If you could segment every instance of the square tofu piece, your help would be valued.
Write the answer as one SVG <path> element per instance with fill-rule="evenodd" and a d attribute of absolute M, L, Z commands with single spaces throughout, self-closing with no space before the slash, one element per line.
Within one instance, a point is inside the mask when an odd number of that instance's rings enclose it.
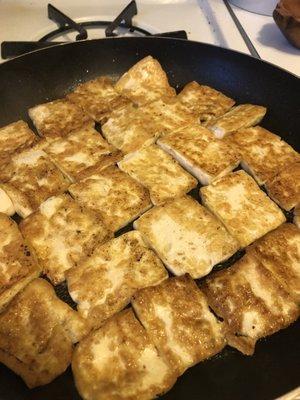
<path fill-rule="evenodd" d="M 133 66 L 125 73 L 121 77 L 116 84 L 115 88 L 119 93 L 128 98 L 138 105 L 149 103 L 162 97 L 171 97 L 176 95 L 175 91 L 169 84 L 167 76 L 158 61 L 150 56 L 147 56 Z"/>
<path fill-rule="evenodd" d="M 218 316 L 224 319 L 225 326 L 227 326 L 227 335 L 228 342 L 231 346 L 235 347 L 245 354 L 250 355 L 254 354 L 255 343 L 259 339 L 272 334 L 288 326 L 298 318 L 300 309 L 297 304 L 293 299 L 283 288 L 273 276 L 256 258 L 246 254 L 242 259 L 232 266 L 216 273 L 206 279 L 202 289 L 207 296 L 208 300 L 210 306 Z"/>
<path fill-rule="evenodd" d="M 170 199 L 181 196 L 188 192 L 197 185 L 197 180 L 184 170 L 175 160 L 156 145 L 152 145 L 130 154 L 123 158 L 123 160 L 118 163 L 119 168 L 128 174 L 139 182 L 149 190 L 152 203 L 156 205 L 161 204 Z"/>
<path fill-rule="evenodd" d="M 77 204 L 68 194 L 63 194 L 58 196 L 50 198 L 40 205 L 39 209 L 21 222 L 20 227 L 21 231 L 36 254 L 41 267 L 53 284 L 57 284 L 65 281 L 65 272 L 69 269 L 76 265 L 81 258 L 86 256 L 93 250 L 95 246 L 102 243 L 112 237 L 112 233 L 105 227 L 101 219 L 95 212 Z"/>
<path fill-rule="evenodd" d="M 76 105 L 65 99 L 60 99 L 51 102 L 38 105 L 28 110 L 29 115 L 33 122 L 40 136 L 51 137 L 58 137 L 67 135 L 70 131 L 76 130 L 87 124 L 93 125 L 92 119 L 86 114 Z"/>
<path fill-rule="evenodd" d="M 294 225 L 290 223 L 280 225 L 280 227 L 266 235 L 257 241 L 247 249 L 247 252 L 256 257 L 275 277 L 283 286 L 285 290 L 297 300 L 300 305 L 300 230 Z"/>
<path fill-rule="evenodd" d="M 237 251 L 239 246 L 236 240 L 229 234 L 221 223 L 208 211 L 195 200 L 188 196 L 185 196 L 168 202 L 164 205 L 155 207 L 150 210 L 141 217 L 134 223 L 134 227 L 142 233 L 146 240 L 157 253 L 170 271 L 176 275 L 182 275 L 188 273 L 195 279 L 205 276 L 212 270 L 213 266 L 227 259 Z"/>
<path fill-rule="evenodd" d="M 284 209 L 288 211 L 300 204 L 300 161 L 288 165 L 284 168 L 279 171 L 273 178 L 266 182 L 266 188 L 269 196 L 280 206 Z"/>
<path fill-rule="evenodd" d="M 0 174 L 0 180 L 5 183 L 1 184 L 1 188 L 5 191 L 10 198 L 14 206 L 17 213 L 24 218 L 37 209 L 40 204 L 48 198 L 64 191 L 68 188 L 70 182 L 55 165 L 49 158 L 45 152 L 38 149 L 33 148 L 24 151 L 12 157 L 11 161 Z"/>
<path fill-rule="evenodd" d="M 85 126 L 76 131 L 72 132 L 67 136 L 62 138 L 57 138 L 53 140 L 45 142 L 43 149 L 51 158 L 54 162 L 70 180 L 74 181 L 80 179 L 85 170 L 89 168 L 104 164 L 106 166 L 113 164 L 121 158 L 120 152 L 117 153 L 115 148 L 107 143 L 105 139 L 91 126 Z"/>
<path fill-rule="evenodd" d="M 93 253 L 77 266 L 68 271 L 67 276 L 68 289 L 71 297 L 77 304 L 78 311 L 84 318 L 88 318 L 94 327 L 98 327 L 108 318 L 128 305 L 132 296 L 138 289 L 157 284 L 168 277 L 167 272 L 162 263 L 155 253 L 146 246 L 139 232 L 131 231 L 111 240 L 105 244 L 96 248 Z"/>
<path fill-rule="evenodd" d="M 200 118 L 201 123 L 205 125 L 211 121 L 212 119 L 220 116 L 227 112 L 236 102 L 222 93 L 208 86 L 202 85 L 194 81 L 187 84 L 178 95 L 178 99 L 186 106 L 191 110 L 197 114 Z"/>
<path fill-rule="evenodd" d="M 240 160 L 239 155 L 235 148 L 220 139 L 216 139 L 212 132 L 198 124 L 189 126 L 176 132 L 172 132 L 159 139 L 157 143 L 160 147 L 171 155 L 186 169 L 192 174 L 205 186 L 215 179 L 229 173 L 238 166 Z"/>
<path fill-rule="evenodd" d="M 209 309 L 206 298 L 197 285 L 188 275 L 180 277 L 170 278 L 157 286 L 146 288 L 138 292 L 134 297 L 132 303 L 134 309 L 139 319 L 145 328 L 150 338 L 158 349 L 160 354 L 162 354 L 180 375 L 188 368 L 203 360 L 216 354 L 224 348 L 225 344 L 225 338 L 222 328 L 222 324 L 218 322 L 216 318 Z"/>
<path fill-rule="evenodd" d="M 263 185 L 275 175 L 279 171 L 286 166 L 294 162 L 299 161 L 300 163 L 300 154 L 295 151 L 292 147 L 285 142 L 278 136 L 259 126 L 250 128 L 244 129 L 234 133 L 227 138 L 226 141 L 236 147 L 237 151 L 240 153 L 242 161 L 242 167 L 253 176 L 259 185 Z"/>
<path fill-rule="evenodd" d="M 137 399 L 142 400 L 150 400 L 167 391 L 174 385 L 177 377 L 171 369 L 159 355 L 143 327 L 135 317 L 132 309 L 127 309 L 108 320 L 104 326 L 90 334 L 76 347 L 72 361 L 72 369 L 77 389 L 83 399 L 88 400 L 106 400 L 110 399 L 121 400 Z"/>
<path fill-rule="evenodd" d="M 12 298 L 32 280 L 40 274 L 40 269 L 35 259 L 29 250 L 20 232 L 16 223 L 6 215 L 0 213 L 0 312 L 2 311 Z"/>
<path fill-rule="evenodd" d="M 74 91 L 67 95 L 67 99 L 78 106 L 93 119 L 98 122 L 102 122 L 112 111 L 120 108 L 129 103 L 129 100 L 123 97 L 114 89 L 113 82 L 109 77 L 102 76 L 86 82 L 77 86 Z"/>
<path fill-rule="evenodd" d="M 93 174 L 74 184 L 69 187 L 69 191 L 74 198 L 81 204 L 86 206 L 96 211 L 102 218 L 106 226 L 115 232 L 131 222 L 151 207 L 151 203 L 149 193 L 145 188 L 125 173 L 120 170 L 116 167 L 112 166 L 100 171 L 95 170 Z"/>
<path fill-rule="evenodd" d="M 0 128 L 0 165 L 8 162 L 11 156 L 14 152 L 19 151 L 34 144 L 37 138 L 35 134 L 30 130 L 26 122 L 19 120 L 21 121 L 16 122 Z"/>
<path fill-rule="evenodd" d="M 29 388 L 47 384 L 65 371 L 70 363 L 72 354 L 72 343 L 76 343 L 90 331 L 86 322 L 71 308 L 57 297 L 52 286 L 47 281 L 38 278 L 29 283 L 13 300 L 0 316 L 0 361 L 22 378 Z"/>
<path fill-rule="evenodd" d="M 215 181 L 211 185 L 200 188 L 200 193 L 203 202 L 224 224 L 230 233 L 239 241 L 241 246 L 245 247 L 270 231 L 276 228 L 285 221 L 284 215 L 277 205 L 269 199 L 269 198 L 259 187 L 254 180 L 245 171 L 237 171 Z"/>
<path fill-rule="evenodd" d="M 209 125 L 209 129 L 214 133 L 217 138 L 222 138 L 226 135 L 243 128 L 247 128 L 258 124 L 262 119 L 266 113 L 266 108 L 261 106 L 248 104 L 244 104 L 232 108 L 232 109 L 222 116 L 212 121 Z"/>

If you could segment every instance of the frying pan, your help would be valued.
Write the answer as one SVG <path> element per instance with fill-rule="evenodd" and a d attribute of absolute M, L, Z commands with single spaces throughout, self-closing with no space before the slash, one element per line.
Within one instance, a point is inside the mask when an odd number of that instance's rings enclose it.
<path fill-rule="evenodd" d="M 300 151 L 300 137 L 299 133 L 300 119 L 300 86 L 298 78 L 272 65 L 243 54 L 210 45 L 184 40 L 146 37 L 144 38 L 115 38 L 85 41 L 53 47 L 31 53 L 0 65 L 0 126 L 21 119 L 28 120 L 27 109 L 34 105 L 62 97 L 77 84 L 100 75 L 109 75 L 116 78 L 140 59 L 150 54 L 159 60 L 168 75 L 171 85 L 179 89 L 188 82 L 194 80 L 216 88 L 233 98 L 239 103 L 246 102 L 268 106 L 268 113 L 261 125 L 278 134 L 296 149 Z M 290 327 L 259 342 L 252 357 L 245 356 L 228 346 L 216 356 L 188 370 L 177 382 L 173 389 L 162 398 L 176 400 L 197 400 L 201 399 L 220 400 L 270 400 L 291 390 L 300 385 L 300 320 Z M 62 375 L 48 385 L 32 390 L 28 390 L 22 380 L 1 364 L 0 369 L 0 400 L 60 400 L 80 400 L 74 385 L 70 368 Z M 58 291 L 61 295 L 65 291 L 59 287 Z"/>

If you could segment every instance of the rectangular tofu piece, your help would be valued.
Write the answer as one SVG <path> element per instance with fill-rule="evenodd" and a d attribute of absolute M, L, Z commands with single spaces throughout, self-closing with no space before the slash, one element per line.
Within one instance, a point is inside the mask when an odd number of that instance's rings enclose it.
<path fill-rule="evenodd" d="M 2 312 L 6 306 L 18 292 L 24 288 L 28 283 L 40 274 L 40 268 L 35 258 L 31 253 L 17 225 L 14 221 L 4 214 L 0 213 L 0 312 Z"/>
<path fill-rule="evenodd" d="M 65 191 L 68 187 L 70 183 L 69 179 L 63 175 L 61 171 L 57 168 L 44 151 L 35 148 L 31 148 L 13 156 L 10 163 L 8 163 L 0 174 L 0 180 L 2 180 L 1 189 L 5 191 L 10 198 L 14 206 L 17 213 L 24 218 L 36 210 L 41 203 L 50 197 Z"/>
<path fill-rule="evenodd" d="M 269 196 L 282 208 L 289 211 L 300 203 L 300 161 L 293 163 L 289 164 L 284 168 L 279 171 L 274 177 L 267 181 L 265 185 Z"/>
<path fill-rule="evenodd" d="M 226 141 L 236 147 L 237 151 L 240 153 L 242 162 L 241 164 L 244 169 L 252 175 L 259 185 L 263 185 L 273 177 L 282 169 L 292 163 L 297 161 L 300 162 L 300 154 L 295 151 L 292 147 L 285 142 L 278 136 L 259 126 L 241 130 L 234 133 L 227 138 Z"/>
<path fill-rule="evenodd" d="M 156 252 L 170 271 L 176 275 L 182 275 L 188 273 L 195 279 L 207 275 L 215 265 L 227 259 L 231 256 L 238 250 L 239 246 L 238 242 L 230 235 L 222 224 L 208 211 L 195 200 L 188 196 L 185 196 L 168 202 L 163 205 L 154 207 L 143 215 L 134 223 L 134 227 L 141 232 L 145 239 Z"/>
<path fill-rule="evenodd" d="M 53 284 L 59 284 L 65 280 L 65 274 L 67 270 L 77 265 L 80 259 L 88 255 L 98 245 L 113 237 L 112 232 L 106 227 L 97 213 L 80 205 L 67 194 L 63 194 L 48 199 L 40 205 L 39 209 L 21 222 L 20 227 L 21 231 L 36 254 L 41 267 Z"/>
<path fill-rule="evenodd" d="M 164 150 L 174 157 L 181 165 L 198 179 L 203 185 L 207 185 L 215 179 L 223 176 L 229 173 L 238 166 L 240 159 L 239 155 L 235 148 L 220 139 L 216 139 L 212 133 L 206 128 L 198 124 L 190 125 L 185 128 L 178 131 L 169 133 L 158 140 L 157 144 Z"/>
<path fill-rule="evenodd" d="M 51 284 L 44 280 L 37 278 L 27 285 L 13 300 L 4 312 L 0 314 L 0 361 L 22 378 L 29 388 L 47 384 L 65 371 L 70 363 L 72 355 L 72 344 L 77 342 L 91 330 L 85 321 L 65 303 L 57 297 Z"/>
<path fill-rule="evenodd" d="M 180 375 L 187 369 L 195 364 L 216 354 L 222 350 L 226 343 L 222 325 L 210 311 L 208 305 L 206 298 L 197 285 L 188 275 L 178 277 L 174 277 L 164 281 L 158 286 L 146 288 L 138 292 L 134 297 L 132 301 L 132 305 L 136 314 L 153 342 L 159 351 Z"/>
<path fill-rule="evenodd" d="M 50 141 L 44 141 L 43 149 L 51 158 L 53 162 L 57 165 L 68 178 L 73 181 L 78 180 L 86 169 L 99 166 L 104 163 L 107 167 L 110 161 L 111 165 L 115 163 L 121 158 L 121 153 L 116 150 L 112 145 L 108 144 L 106 140 L 91 126 L 85 126 L 73 132 L 62 138 L 57 138 Z"/>
<path fill-rule="evenodd" d="M 289 294 L 265 267 L 261 264 L 257 258 L 253 257 L 249 254 L 247 254 L 235 264 L 214 274 L 207 278 L 201 288 L 208 297 L 208 301 L 210 306 L 218 316 L 224 319 L 224 323 L 227 327 L 227 335 L 228 344 L 236 348 L 246 355 L 252 355 L 254 352 L 256 341 L 264 337 L 272 334 L 286 327 L 296 320 L 299 316 L 299 306 Z"/>
<path fill-rule="evenodd" d="M 157 284 L 167 278 L 168 274 L 162 263 L 155 253 L 147 247 L 139 232 L 131 231 L 113 239 L 101 246 L 97 246 L 90 256 L 83 260 L 78 266 L 70 269 L 67 274 L 67 282 L 70 295 L 77 304 L 78 313 L 85 318 L 88 318 L 93 327 L 98 328 L 105 320 L 121 310 L 130 303 L 131 297 L 138 289 Z"/>
<path fill-rule="evenodd" d="M 59 137 L 64 136 L 74 130 L 76 130 L 87 124 L 91 125 L 95 124 L 90 117 L 80 108 L 66 99 L 60 99 L 35 106 L 29 109 L 28 113 L 40 136 L 45 137 Z"/>
<path fill-rule="evenodd" d="M 72 185 L 68 189 L 72 196 L 76 200 L 81 204 L 94 210 L 101 216 L 106 226 L 114 232 L 127 225 L 151 207 L 151 203 L 148 190 L 146 189 L 132 178 L 120 170 L 116 167 L 112 166 L 98 172 L 97 170 L 91 175 Z"/>
<path fill-rule="evenodd" d="M 208 186 L 200 188 L 200 194 L 204 205 L 220 219 L 233 237 L 237 239 L 242 247 L 245 247 L 270 231 L 275 229 L 285 221 L 285 216 L 276 204 L 261 190 L 252 177 L 245 172 L 241 170 L 232 173 L 213 182 Z"/>
<path fill-rule="evenodd" d="M 115 86 L 115 90 L 135 103 L 141 105 L 149 103 L 162 97 L 171 97 L 176 95 L 175 89 L 170 86 L 166 74 L 158 61 L 151 56 L 147 56 L 135 64 L 126 72 L 120 77 Z"/>
<path fill-rule="evenodd" d="M 163 203 L 166 201 L 176 197 L 180 197 L 192 189 L 197 186 L 198 181 L 188 173 L 169 155 L 154 144 L 126 156 L 118 164 L 119 168 L 128 174 L 139 182 L 149 190 L 151 200 L 154 205 L 158 205 Z"/>
<path fill-rule="evenodd" d="M 247 249 L 247 252 L 256 257 L 274 276 L 282 285 L 287 292 L 294 297 L 296 301 L 300 304 L 300 231 L 294 224 L 288 223 L 283 224 L 275 230 L 269 233 L 257 241 Z"/>
<path fill-rule="evenodd" d="M 242 104 L 234 107 L 224 115 L 216 119 L 211 121 L 208 126 L 210 130 L 214 133 L 217 138 L 223 138 L 224 136 L 229 134 L 240 129 L 247 128 L 258 124 L 263 118 L 266 113 L 266 108 L 262 106 L 247 104 Z"/>
<path fill-rule="evenodd" d="M 209 123 L 213 118 L 219 117 L 228 111 L 236 102 L 222 93 L 208 86 L 201 85 L 197 82 L 193 81 L 184 86 L 183 90 L 178 94 L 178 98 L 182 103 L 199 116 L 201 124 L 205 125 Z"/>
<path fill-rule="evenodd" d="M 113 82 L 109 77 L 101 76 L 81 84 L 75 87 L 74 91 L 67 95 L 67 99 L 78 106 L 88 115 L 94 120 L 98 122 L 103 122 L 109 115 L 112 111 L 121 108 L 130 102 L 128 99 L 120 95 L 114 88 Z"/>
<path fill-rule="evenodd" d="M 78 344 L 74 352 L 72 363 L 72 369 L 77 389 L 82 398 L 86 400 L 106 400 L 110 399 L 127 400 L 131 399 L 148 400 L 153 399 L 169 390 L 174 384 L 177 378 L 174 372 L 166 362 L 159 355 L 155 347 L 150 340 L 145 330 L 135 317 L 132 309 L 128 309 L 111 318 L 99 329 L 93 332 Z"/>

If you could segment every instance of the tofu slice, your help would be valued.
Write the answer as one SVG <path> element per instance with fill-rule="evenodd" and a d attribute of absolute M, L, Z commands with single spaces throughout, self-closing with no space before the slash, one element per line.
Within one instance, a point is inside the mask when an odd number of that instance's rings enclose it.
<path fill-rule="evenodd" d="M 47 137 L 59 137 L 64 136 L 74 130 L 76 130 L 87 124 L 92 125 L 94 124 L 91 118 L 86 114 L 77 106 L 66 99 L 59 99 L 51 102 L 38 105 L 29 109 L 28 112 L 40 136 Z"/>
<path fill-rule="evenodd" d="M 226 141 L 237 149 L 241 156 L 242 163 L 241 164 L 243 168 L 253 176 L 260 186 L 262 185 L 271 179 L 282 169 L 292 163 L 297 161 L 300 162 L 300 154 L 295 151 L 292 147 L 285 142 L 278 136 L 259 126 L 241 130 L 234 133 L 227 138 Z"/>
<path fill-rule="evenodd" d="M 170 199 L 181 196 L 188 192 L 193 188 L 197 186 L 198 181 L 188 173 L 170 156 L 154 144 L 138 151 L 127 155 L 118 164 L 119 168 L 123 171 L 127 173 L 133 178 L 139 182 L 149 190 L 151 200 L 154 205 L 159 205 Z"/>
<path fill-rule="evenodd" d="M 12 157 L 11 161 L 0 174 L 0 179 L 4 183 L 0 185 L 1 189 L 9 196 L 17 213 L 24 218 L 37 209 L 40 204 L 48 198 L 54 195 L 62 192 L 66 190 L 70 182 L 61 172 L 49 158 L 44 151 L 33 148 L 24 151 Z"/>
<path fill-rule="evenodd" d="M 212 270 L 213 266 L 227 259 L 237 251 L 239 247 L 238 242 L 229 234 L 221 223 L 208 211 L 195 200 L 188 196 L 185 196 L 168 202 L 163 205 L 154 207 L 143 215 L 134 223 L 134 227 L 141 232 L 145 239 L 156 252 L 170 271 L 175 275 L 181 275 L 188 273 L 195 279 L 205 276 Z"/>
<path fill-rule="evenodd" d="M 223 138 L 224 136 L 229 134 L 240 129 L 247 128 L 258 124 L 263 118 L 266 113 L 266 108 L 261 106 L 248 104 L 243 104 L 232 108 L 232 109 L 222 116 L 213 121 L 210 122 L 208 126 L 210 130 L 214 133 L 217 138 Z"/>
<path fill-rule="evenodd" d="M 46 274 L 53 284 L 59 284 L 65 280 L 65 274 L 67 270 L 77 265 L 80 260 L 90 254 L 96 246 L 104 242 L 112 237 L 112 232 L 106 227 L 97 213 L 78 204 L 72 199 L 70 195 L 64 194 L 50 198 L 40 205 L 39 209 L 21 222 L 20 227 L 21 231 L 36 254 L 45 275 Z"/>
<path fill-rule="evenodd" d="M 288 165 L 284 168 L 279 171 L 273 178 L 266 182 L 266 188 L 269 196 L 282 208 L 289 211 L 300 203 L 300 161 Z"/>
<path fill-rule="evenodd" d="M 23 149 L 32 145 L 36 142 L 37 138 L 35 134 L 31 130 L 25 122 L 20 120 L 0 128 L 0 166 L 8 162 L 12 154 Z"/>
<path fill-rule="evenodd" d="M 208 86 L 202 85 L 194 81 L 192 81 L 186 85 L 179 94 L 178 98 L 182 103 L 199 116 L 201 123 L 205 125 L 209 123 L 211 120 L 224 114 L 235 104 L 235 101 L 222 93 Z"/>
<path fill-rule="evenodd" d="M 164 281 L 158 286 L 146 288 L 138 292 L 133 298 L 132 305 L 136 314 L 146 330 L 149 336 L 159 351 L 180 375 L 187 369 L 195 364 L 216 354 L 223 349 L 226 343 L 222 325 L 210 311 L 208 305 L 206 298 L 197 286 L 197 284 L 187 275 L 179 277 L 174 277 Z"/>
<path fill-rule="evenodd" d="M 113 231 L 117 231 L 131 222 L 151 207 L 149 192 L 141 185 L 129 176 L 116 167 L 112 166 L 100 171 L 95 170 L 93 174 L 72 185 L 68 189 L 72 196 L 76 200 L 81 204 L 94 210 L 101 216 L 105 224 Z"/>
<path fill-rule="evenodd" d="M 83 399 L 88 400 L 106 400 L 110 399 L 127 400 L 131 399 L 150 400 L 170 389 L 174 384 L 177 378 L 173 371 L 159 355 L 143 327 L 135 317 L 131 309 L 127 309 L 108 320 L 104 326 L 90 334 L 76 347 L 72 361 L 72 369 L 77 389 Z"/>
<path fill-rule="evenodd" d="M 168 274 L 159 258 L 146 245 L 139 232 L 131 231 L 113 239 L 101 246 L 97 246 L 91 255 L 84 260 L 76 267 L 69 270 L 67 274 L 67 282 L 70 295 L 77 304 L 79 314 L 88 319 L 94 327 L 98 328 L 105 320 L 121 310 L 130 303 L 131 297 L 138 289 L 157 284 L 167 278 Z"/>
<path fill-rule="evenodd" d="M 216 139 L 212 133 L 206 128 L 198 124 L 194 124 L 186 127 L 178 131 L 169 133 L 158 140 L 157 144 L 164 150 L 174 157 L 181 165 L 198 179 L 203 185 L 207 185 L 215 179 L 226 175 L 238 166 L 240 160 L 239 153 L 231 146 L 222 140 Z"/>
<path fill-rule="evenodd" d="M 285 291 L 281 285 L 265 267 L 261 264 L 257 258 L 251 256 L 247 254 L 232 266 L 218 272 L 207 278 L 201 289 L 207 295 L 209 304 L 218 316 L 224 319 L 224 323 L 227 327 L 227 335 L 228 344 L 236 348 L 246 355 L 252 355 L 254 352 L 256 341 L 264 337 L 272 334 L 286 327 L 296 320 L 299 316 L 300 308 L 290 295 Z"/>
<path fill-rule="evenodd" d="M 294 225 L 290 223 L 285 223 L 275 230 L 269 233 L 257 241 L 247 249 L 247 252 L 256 257 L 274 276 L 280 283 L 288 293 L 294 297 L 296 301 L 300 304 L 300 230 Z"/>
<path fill-rule="evenodd" d="M 232 173 L 213 182 L 208 186 L 200 188 L 200 194 L 204 205 L 220 219 L 233 237 L 237 239 L 242 247 L 245 247 L 270 231 L 275 229 L 285 221 L 285 216 L 276 204 L 270 200 L 268 196 L 261 190 L 254 180 L 245 172 L 241 170 Z"/>
<path fill-rule="evenodd" d="M 300 229 L 300 206 L 299 204 L 296 208 L 295 206 L 294 213 L 294 221 L 293 221 L 298 228 Z"/>
<path fill-rule="evenodd" d="M 126 72 L 125 72 L 117 82 L 115 86 L 116 91 L 128 98 L 138 105 L 146 104 L 165 96 L 167 97 L 171 97 L 176 95 L 175 89 L 170 86 L 166 74 L 157 60 L 150 56 L 147 56 L 135 64 Z"/>
<path fill-rule="evenodd" d="M 40 268 L 35 258 L 29 249 L 17 225 L 14 221 L 4 214 L 0 213 L 0 312 L 2 312 L 7 304 L 12 300 L 14 296 L 28 284 L 32 280 L 40 275 Z"/>
<path fill-rule="evenodd" d="M 78 106 L 88 115 L 94 120 L 98 122 L 103 122 L 109 115 L 112 111 L 121 108 L 130 102 L 129 100 L 120 95 L 114 88 L 113 82 L 109 77 L 101 76 L 94 79 L 78 85 L 73 92 L 67 95 L 67 99 Z"/>
<path fill-rule="evenodd" d="M 57 165 L 68 178 L 73 181 L 80 179 L 84 171 L 89 168 L 104 164 L 108 167 L 110 159 L 111 165 L 121 158 L 121 153 L 116 150 L 113 146 L 108 144 L 106 140 L 91 126 L 85 126 L 76 131 L 72 132 L 65 137 L 56 139 L 49 141 L 45 141 L 43 149 L 51 158 L 53 162 Z"/>
<path fill-rule="evenodd" d="M 53 287 L 47 281 L 37 278 L 27 285 L 13 300 L 5 311 L 0 314 L 0 361 L 22 378 L 30 389 L 31 388 L 49 383 L 66 370 L 71 361 L 72 353 L 72 343 L 75 343 L 88 333 L 90 329 L 85 321 L 65 303 L 56 297 Z"/>

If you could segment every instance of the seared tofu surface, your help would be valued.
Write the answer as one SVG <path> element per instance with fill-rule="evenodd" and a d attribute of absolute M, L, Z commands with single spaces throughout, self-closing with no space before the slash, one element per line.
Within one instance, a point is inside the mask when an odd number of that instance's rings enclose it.
<path fill-rule="evenodd" d="M 150 400 L 170 389 L 174 384 L 177 378 L 171 368 L 159 355 L 143 327 L 135 317 L 131 309 L 127 309 L 108 320 L 105 325 L 88 336 L 76 347 L 72 361 L 72 368 L 76 386 L 81 396 L 86 400 L 131 400 L 135 399 L 144 400 Z"/>
<path fill-rule="evenodd" d="M 270 231 L 276 228 L 285 221 L 285 216 L 276 204 L 261 190 L 252 177 L 245 172 L 241 170 L 232 173 L 213 182 L 209 185 L 200 189 L 200 193 L 203 203 L 220 219 L 231 234 L 239 241 L 241 246 L 245 247 Z"/>
<path fill-rule="evenodd" d="M 237 251 L 239 247 L 238 242 L 229 234 L 225 228 L 207 209 L 203 207 L 195 200 L 188 196 L 185 196 L 168 202 L 163 205 L 154 207 L 134 222 L 134 227 L 141 232 L 145 239 L 156 252 L 170 271 L 176 275 L 182 275 L 188 273 L 194 278 L 199 278 L 205 276 L 212 270 L 213 266 L 227 259 Z"/>
<path fill-rule="evenodd" d="M 77 265 L 80 259 L 85 257 L 93 250 L 95 246 L 104 242 L 112 237 L 112 232 L 106 227 L 97 213 L 80 205 L 67 194 L 64 194 L 50 198 L 40 205 L 39 209 L 21 222 L 20 227 L 21 231 L 36 254 L 41 267 L 53 284 L 57 284 L 65 281 L 65 272 L 69 269 Z"/>
<path fill-rule="evenodd" d="M 247 253 L 245 256 L 232 266 L 215 273 L 206 279 L 201 288 L 208 297 L 208 301 L 210 306 L 218 316 L 224 319 L 224 322 L 227 327 L 227 339 L 229 344 L 245 354 L 250 355 L 254 353 L 255 345 L 257 340 L 264 337 L 272 334 L 286 327 L 296 320 L 299 316 L 300 310 L 299 306 L 290 295 L 274 277 L 270 271 L 263 266 L 257 258 Z"/>
<path fill-rule="evenodd" d="M 175 132 L 171 132 L 158 140 L 158 145 L 164 150 L 174 157 L 179 163 L 199 180 L 203 185 L 207 185 L 216 178 L 226 175 L 238 166 L 240 159 L 239 154 L 234 147 L 231 146 L 226 142 L 216 138 L 208 129 L 198 124 L 194 124 Z"/>
<path fill-rule="evenodd" d="M 56 297 L 53 287 L 46 280 L 37 278 L 27 285 L 13 300 L 4 312 L 0 314 L 0 361 L 21 377 L 29 388 L 31 388 L 49 383 L 66 370 L 71 361 L 72 351 L 72 344 L 78 341 L 90 331 L 86 322 L 65 303 Z"/>
<path fill-rule="evenodd" d="M 137 182 L 125 173 L 113 166 L 97 172 L 70 186 L 68 190 L 71 194 L 79 203 L 88 207 L 96 211 L 102 218 L 104 222 L 111 230 L 116 231 L 125 226 L 151 207 L 149 192 Z"/>
<path fill-rule="evenodd" d="M 149 190 L 152 203 L 155 205 L 161 204 L 168 200 L 176 197 L 180 197 L 194 188 L 197 184 L 197 180 L 184 170 L 172 157 L 155 145 L 152 145 L 130 154 L 123 158 L 118 164 L 119 168 L 128 174 L 139 182 Z"/>
<path fill-rule="evenodd" d="M 214 355 L 222 350 L 225 345 L 225 338 L 222 325 L 210 311 L 208 305 L 206 298 L 197 285 L 188 275 L 180 277 L 174 277 L 169 279 L 154 287 L 145 288 L 137 293 L 133 298 L 132 305 L 139 319 L 145 328 L 149 336 L 160 352 L 168 361 L 177 372 L 181 374 L 188 368 L 201 361 Z"/>
<path fill-rule="evenodd" d="M 77 304 L 78 311 L 84 318 L 88 318 L 94 327 L 99 327 L 105 320 L 121 310 L 129 303 L 132 296 L 138 289 L 157 284 L 168 277 L 168 274 L 160 260 L 153 251 L 148 248 L 144 242 L 139 232 L 132 231 L 113 239 L 101 246 L 97 246 L 91 254 L 77 266 L 68 271 L 67 276 L 68 289 L 71 297 Z"/>

